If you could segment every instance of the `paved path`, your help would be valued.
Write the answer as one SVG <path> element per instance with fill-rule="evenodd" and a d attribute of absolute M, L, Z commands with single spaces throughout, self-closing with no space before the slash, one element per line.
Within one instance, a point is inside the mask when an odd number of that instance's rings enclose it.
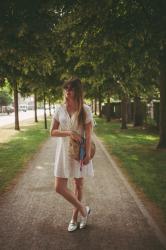
<path fill-rule="evenodd" d="M 1 197 L 0 202 L 0 250 L 7 250 L 94 250 L 156 250 L 165 249 L 162 243 L 165 239 L 156 226 L 144 207 L 139 201 L 119 171 L 106 152 L 101 143 L 97 142 L 97 152 L 94 160 L 95 170 L 95 178 L 87 179 L 85 184 L 86 200 L 85 202 L 90 205 L 92 209 L 92 213 L 89 219 L 89 224 L 87 228 L 83 230 L 78 230 L 73 233 L 67 232 L 68 221 L 70 220 L 72 208 L 62 197 L 55 193 L 54 188 L 53 166 L 55 139 L 50 138 L 30 163 L 24 174 L 20 177 L 16 186 L 10 191 Z"/>

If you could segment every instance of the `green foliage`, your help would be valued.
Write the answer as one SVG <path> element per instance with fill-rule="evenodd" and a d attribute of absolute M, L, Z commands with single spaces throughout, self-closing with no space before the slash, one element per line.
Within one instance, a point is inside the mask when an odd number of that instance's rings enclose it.
<path fill-rule="evenodd" d="M 10 95 L 5 91 L 0 91 L 0 106 L 7 106 L 12 103 L 12 99 Z"/>
<path fill-rule="evenodd" d="M 38 88 L 38 93 L 43 92 L 39 89 L 48 89 L 48 93 L 61 85 L 61 80 L 72 75 L 77 75 L 86 83 L 94 86 L 88 90 L 91 97 L 93 88 L 95 94 L 102 87 L 103 96 L 108 95 L 110 91 L 120 96 L 127 95 L 131 97 L 142 93 L 147 94 L 152 87 L 158 89 L 159 63 L 161 57 L 165 57 L 165 38 L 166 34 L 165 25 L 166 20 L 164 11 L 165 7 L 165 2 L 161 0 L 157 1 L 156 0 L 140 2 L 139 0 L 133 1 L 129 0 L 123 1 L 118 0 L 114 1 L 105 0 L 103 1 L 50 1 L 44 2 L 24 1 L 8 1 L 1 1 L 0 6 L 0 34 L 1 38 L 0 45 L 0 61 L 1 65 L 0 74 L 1 79 L 6 76 L 11 82 L 15 81 L 19 82 L 20 91 L 25 94 L 29 94 L 29 88 L 32 92 Z M 28 84 L 28 88 L 24 86 Z"/>
<path fill-rule="evenodd" d="M 165 23 L 165 16 L 163 12 L 164 5 L 163 1 L 146 1 L 143 3 L 139 1 L 129 1 L 93 1 L 77 2 L 69 8 L 65 9 L 59 23 L 58 22 L 57 28 L 61 34 L 62 42 L 62 46 L 66 54 L 68 65 L 66 65 L 67 69 L 70 74 L 78 74 L 84 80 L 94 85 L 95 94 L 97 85 L 101 86 L 104 85 L 103 91 L 107 94 L 110 90 L 114 93 L 121 95 L 128 95 L 132 97 L 141 93 L 148 93 L 149 89 L 155 86 L 158 88 L 159 62 L 159 55 L 164 54 L 165 29 L 163 24 Z M 89 70 L 85 67 L 89 64 Z M 158 35 L 156 37 L 156 31 Z"/>
<path fill-rule="evenodd" d="M 28 95 L 38 88 L 39 89 L 46 85 L 56 66 L 56 72 L 58 72 L 58 68 L 59 54 L 61 54 L 60 45 L 57 43 L 55 30 L 53 33 L 53 28 L 57 22 L 59 15 L 56 9 L 58 9 L 60 5 L 59 3 L 55 4 L 52 0 L 46 3 L 38 1 L 23 1 L 23 3 L 19 1 L 14 1 L 1 1 L 0 6 L 0 34 L 1 38 L 0 45 L 0 61 L 1 65 L 0 72 L 0 76 L 3 80 L 5 76 L 10 82 L 12 86 L 16 80 L 19 85 L 20 92 L 24 95 Z M 52 85 L 56 83 L 56 79 L 52 77 Z"/>
<path fill-rule="evenodd" d="M 148 117 L 146 121 L 146 126 L 148 126 L 150 128 L 157 128 L 157 124 L 155 120 L 149 117 Z"/>

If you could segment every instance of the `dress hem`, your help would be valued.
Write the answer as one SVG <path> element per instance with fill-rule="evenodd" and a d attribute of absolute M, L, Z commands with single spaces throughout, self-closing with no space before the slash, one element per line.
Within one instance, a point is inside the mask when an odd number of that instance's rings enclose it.
<path fill-rule="evenodd" d="M 54 175 L 54 177 L 66 179 L 75 178 L 83 178 L 94 177 L 94 175 L 90 175 L 76 176 L 70 176 L 66 177 Z"/>

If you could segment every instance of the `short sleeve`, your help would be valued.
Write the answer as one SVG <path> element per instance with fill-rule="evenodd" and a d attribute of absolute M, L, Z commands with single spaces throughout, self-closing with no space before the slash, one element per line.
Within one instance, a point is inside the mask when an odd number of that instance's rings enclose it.
<path fill-rule="evenodd" d="M 93 115 L 91 109 L 88 105 L 84 105 L 84 107 L 86 114 L 86 118 L 85 123 L 88 124 L 90 122 L 92 122 L 92 126 L 94 124 Z"/>
<path fill-rule="evenodd" d="M 59 122 L 59 108 L 58 105 L 55 109 L 51 123 L 50 130 L 50 132 L 53 128 L 55 120 Z"/>
<path fill-rule="evenodd" d="M 55 109 L 53 117 L 53 120 L 55 120 L 59 122 L 59 111 L 60 107 L 58 105 Z"/>

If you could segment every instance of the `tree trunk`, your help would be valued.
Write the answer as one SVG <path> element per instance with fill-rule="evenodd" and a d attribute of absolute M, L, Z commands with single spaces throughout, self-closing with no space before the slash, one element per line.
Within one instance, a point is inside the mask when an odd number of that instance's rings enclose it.
<path fill-rule="evenodd" d="M 91 108 L 93 114 L 94 111 L 93 102 L 93 98 L 91 101 Z"/>
<path fill-rule="evenodd" d="M 38 122 L 37 115 L 37 94 L 35 90 L 34 95 L 34 106 L 35 118 L 35 122 Z"/>
<path fill-rule="evenodd" d="M 122 118 L 121 129 L 127 129 L 127 103 L 128 105 L 127 98 L 125 97 L 122 98 L 121 107 L 121 116 Z"/>
<path fill-rule="evenodd" d="M 99 98 L 99 117 L 102 117 L 102 104 L 101 106 L 102 102 L 100 95 Z"/>
<path fill-rule="evenodd" d="M 95 100 L 95 115 L 97 115 L 97 99 L 96 96 L 94 102 Z"/>
<path fill-rule="evenodd" d="M 44 119 L 45 129 L 47 129 L 47 122 L 46 109 L 46 103 L 45 92 L 44 94 Z"/>
<path fill-rule="evenodd" d="M 51 118 L 52 113 L 51 115 L 51 102 L 49 97 L 49 115 Z"/>
<path fill-rule="evenodd" d="M 154 119 L 156 123 L 157 128 L 159 131 L 160 125 L 160 103 L 159 102 L 155 102 L 154 104 L 153 102 L 153 107 Z"/>
<path fill-rule="evenodd" d="M 159 143 L 157 147 L 158 148 L 166 148 L 166 63 L 162 62 L 161 61 L 160 68 L 160 122 L 159 126 L 160 130 L 160 138 Z"/>
<path fill-rule="evenodd" d="M 130 123 L 132 122 L 132 116 L 131 105 L 131 101 L 129 98 L 127 105 L 127 122 Z"/>
<path fill-rule="evenodd" d="M 14 85 L 14 103 L 15 117 L 15 130 L 20 130 L 19 124 L 19 120 L 18 105 L 18 94 L 17 83 L 15 80 Z"/>
<path fill-rule="evenodd" d="M 111 109 L 110 105 L 111 105 L 110 101 L 110 97 L 108 97 L 107 102 L 105 109 L 106 121 L 109 122 L 110 122 L 111 118 Z"/>
<path fill-rule="evenodd" d="M 143 124 L 143 115 L 141 102 L 141 98 L 137 96 L 134 98 L 134 127 L 138 126 L 142 126 Z"/>

